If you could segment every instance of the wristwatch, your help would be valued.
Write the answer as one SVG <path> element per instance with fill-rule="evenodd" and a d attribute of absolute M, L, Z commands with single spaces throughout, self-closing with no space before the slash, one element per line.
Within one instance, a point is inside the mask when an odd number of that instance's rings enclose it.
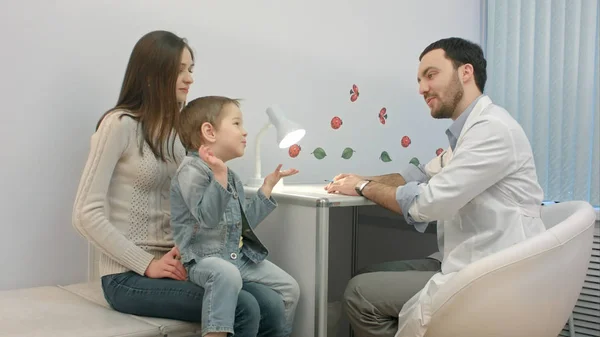
<path fill-rule="evenodd" d="M 358 195 L 363 196 L 363 194 L 362 192 L 365 187 L 371 180 L 362 180 L 364 181 L 360 181 L 355 187 L 355 191 L 356 191 Z"/>

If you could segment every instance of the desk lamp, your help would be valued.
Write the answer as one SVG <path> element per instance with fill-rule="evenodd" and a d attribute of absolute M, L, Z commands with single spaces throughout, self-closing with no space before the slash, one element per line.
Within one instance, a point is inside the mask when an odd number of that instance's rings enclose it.
<path fill-rule="evenodd" d="M 277 135 L 277 140 L 279 148 L 287 148 L 296 143 L 304 137 L 306 131 L 294 122 L 287 119 L 281 109 L 278 105 L 272 105 L 265 110 L 269 120 L 262 128 L 256 136 L 255 151 L 255 173 L 253 178 L 251 178 L 247 185 L 251 187 L 261 187 L 265 179 L 262 175 L 261 168 L 260 145 L 262 137 L 267 130 L 272 126 L 276 127 Z M 283 185 L 283 177 L 277 185 L 281 188 Z"/>

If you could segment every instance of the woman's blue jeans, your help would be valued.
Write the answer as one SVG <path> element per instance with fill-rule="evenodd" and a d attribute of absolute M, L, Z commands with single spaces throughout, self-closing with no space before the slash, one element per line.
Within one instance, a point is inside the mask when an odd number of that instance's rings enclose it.
<path fill-rule="evenodd" d="M 204 289 L 188 281 L 181 281 L 170 279 L 153 279 L 131 272 L 102 276 L 102 285 L 105 297 L 109 304 L 117 311 L 134 315 L 165 318 L 193 322 L 201 322 L 202 305 Z M 256 337 L 279 336 L 284 327 L 281 323 L 285 321 L 284 314 L 284 305 L 280 295 L 266 286 L 251 282 L 245 282 L 239 295 L 235 315 L 234 333 L 236 337 Z"/>

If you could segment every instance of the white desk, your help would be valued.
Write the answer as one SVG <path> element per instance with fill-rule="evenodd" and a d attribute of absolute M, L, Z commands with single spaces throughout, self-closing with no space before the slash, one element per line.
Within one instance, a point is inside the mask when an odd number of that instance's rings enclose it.
<path fill-rule="evenodd" d="M 303 185 L 286 185 L 272 193 L 279 206 L 256 229 L 257 235 L 270 251 L 269 260 L 284 269 L 299 282 L 301 293 L 301 299 L 297 310 L 293 336 L 298 337 L 314 336 L 319 337 L 327 337 L 328 278 L 329 270 L 329 234 L 330 208 L 341 207 L 350 207 L 352 212 L 352 257 L 352 275 L 354 275 L 357 264 L 356 252 L 358 221 L 358 206 L 374 205 L 374 203 L 362 197 L 353 197 L 326 193 L 324 184 L 314 185 Z M 246 198 L 254 197 L 258 189 L 245 186 Z"/>

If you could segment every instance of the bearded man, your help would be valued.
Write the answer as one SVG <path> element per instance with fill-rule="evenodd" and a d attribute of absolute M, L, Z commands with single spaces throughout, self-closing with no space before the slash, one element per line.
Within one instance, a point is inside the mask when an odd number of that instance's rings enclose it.
<path fill-rule="evenodd" d="M 462 38 L 447 38 L 432 43 L 421 53 L 417 77 L 420 92 L 435 119 L 449 118 L 454 121 L 446 131 L 450 147 L 424 166 L 409 165 L 403 172 L 366 178 L 355 174 L 339 174 L 324 188 L 331 193 L 350 195 L 361 195 L 388 209 L 403 215 L 406 222 L 420 232 L 424 232 L 430 222 L 437 221 L 438 252 L 425 259 L 387 262 L 366 268 L 350 280 L 344 295 L 344 307 L 356 336 L 361 337 L 424 336 L 431 316 L 431 299 L 439 288 L 465 266 L 545 231 L 540 215 L 543 192 L 538 182 L 532 150 L 526 134 L 516 120 L 504 109 L 492 103 L 491 99 L 483 94 L 486 81 L 486 62 L 481 47 Z"/>

